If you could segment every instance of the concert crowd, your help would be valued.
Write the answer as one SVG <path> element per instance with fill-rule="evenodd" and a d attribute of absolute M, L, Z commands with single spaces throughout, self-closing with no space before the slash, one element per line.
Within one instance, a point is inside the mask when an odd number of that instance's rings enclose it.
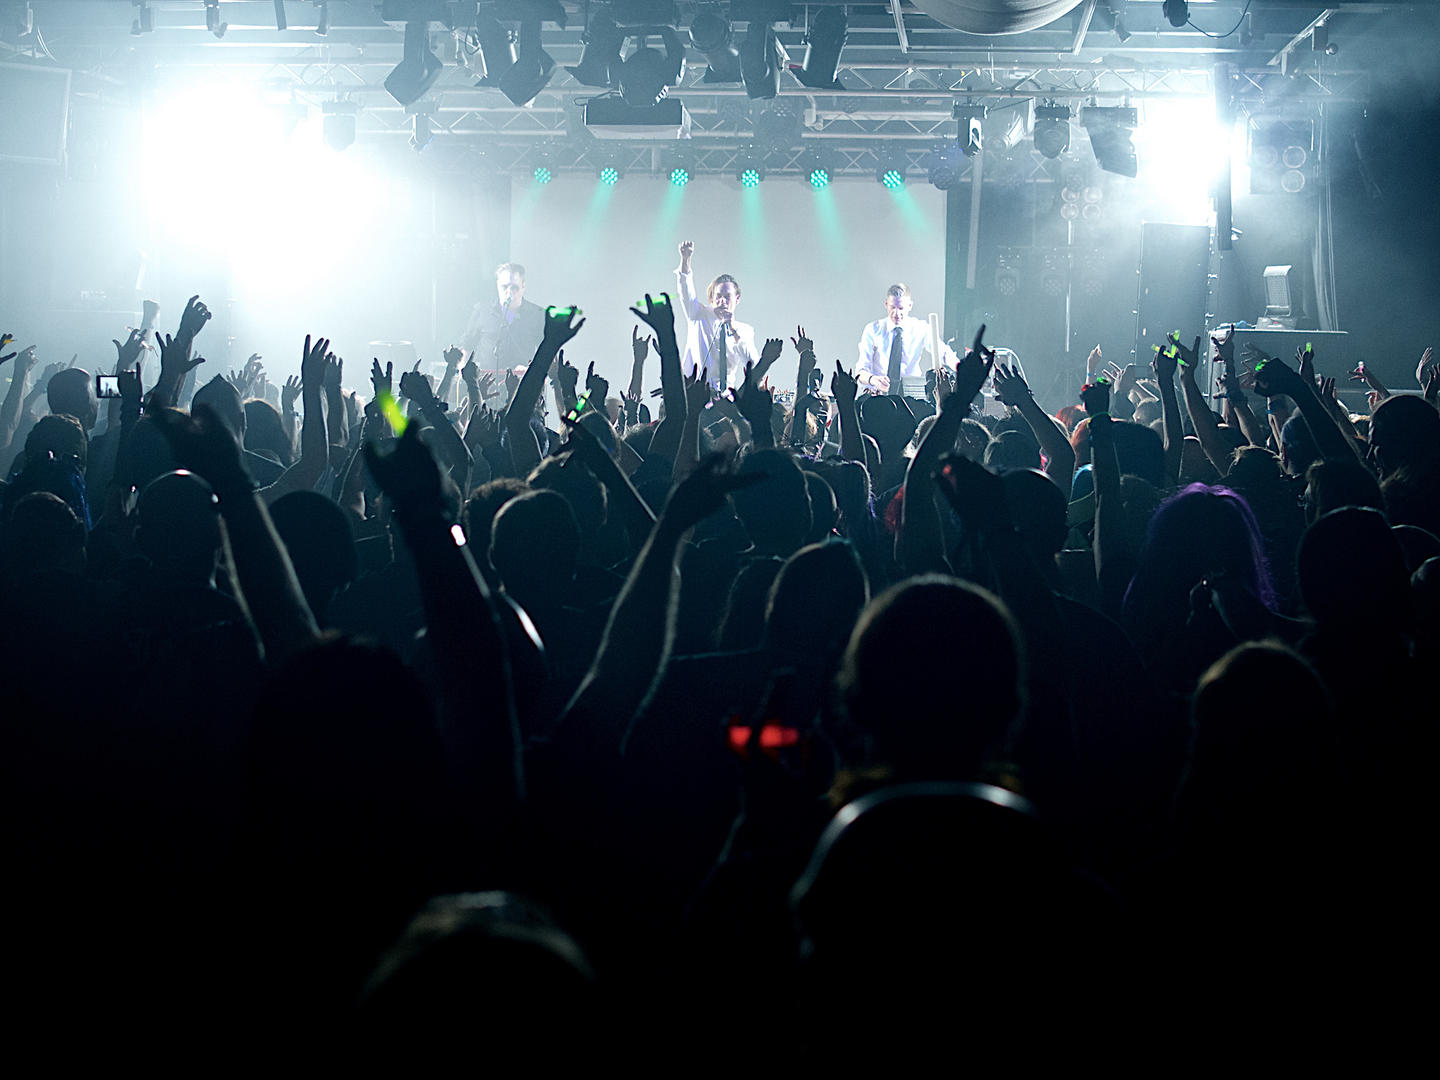
<path fill-rule="evenodd" d="M 1383 1056 L 1415 1025 L 1421 999 L 1404 989 L 1429 921 L 1420 880 L 1435 722 L 1432 664 L 1440 658 L 1440 366 L 1425 349 L 1413 387 L 1387 388 L 1367 369 L 1335 370 L 1324 355 L 1240 356 L 1229 338 L 1172 337 L 1143 369 L 1089 354 L 1081 398 L 1050 416 L 979 332 L 917 389 L 851 371 L 852 343 L 770 338 L 736 375 L 686 369 L 686 314 L 661 292 L 645 297 L 630 341 L 587 342 L 581 312 L 549 307 L 528 365 L 500 367 L 451 347 L 441 375 L 340 361 L 322 336 L 305 339 L 298 378 L 271 382 L 260 357 L 229 373 L 202 362 L 208 308 L 193 298 L 173 335 L 133 330 L 98 373 L 1 346 L 0 607 L 6 639 L 3 744 L 11 1030 L 66 1058 L 182 1055 L 197 1071 L 298 1053 L 351 1069 L 620 1067 L 632 1072 L 870 1066 L 896 1071 L 1136 1060 L 1156 1069 L 1231 1051 L 1324 1062 L 1349 1038 Z M 631 361 L 625 388 L 565 360 L 565 349 Z M 799 357 L 795 385 L 774 386 L 769 371 L 783 354 Z M 1336 385 L 1369 391 L 1363 414 L 1345 408 Z"/>

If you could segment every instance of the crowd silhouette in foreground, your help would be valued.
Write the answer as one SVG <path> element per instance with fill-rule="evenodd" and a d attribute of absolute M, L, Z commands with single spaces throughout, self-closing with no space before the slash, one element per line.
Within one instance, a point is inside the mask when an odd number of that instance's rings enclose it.
<path fill-rule="evenodd" d="M 1089 363 L 1082 399 L 1051 417 L 978 335 L 927 403 L 863 394 L 838 361 L 816 394 L 817 345 L 797 327 L 794 400 L 758 369 L 726 396 L 682 366 L 669 297 L 645 297 L 624 393 L 563 360 L 584 321 L 574 309 L 547 310 L 542 343 L 522 377 L 493 375 L 453 348 L 440 380 L 375 364 L 358 394 L 324 338 L 306 339 L 298 378 L 270 384 L 259 361 L 216 375 L 194 349 L 210 313 L 193 298 L 174 334 L 116 340 L 115 397 L 97 401 L 92 372 L 0 348 L 11 385 L 0 409 L 0 596 L 7 652 L 3 744 L 11 1028 L 67 1056 L 198 1047 L 197 1071 L 291 1046 L 355 1068 L 467 1059 L 475 1069 L 593 1065 L 676 1072 L 885 1063 L 892 1071 L 1140 1056 L 1161 1069 L 1230 1041 L 1323 1058 L 1347 1035 L 1393 1047 L 1420 1001 L 1403 987 L 1424 963 L 1420 843 L 1429 833 L 1440 609 L 1440 369 L 1426 349 L 1415 390 L 1391 392 L 1368 371 L 1327 371 L 1324 356 L 1237 359 L 1230 341 L 1170 340 L 1147 371 Z M 1349 376 L 1369 384 L 1368 414 L 1347 412 L 1334 389 Z M 1221 373 L 1216 397 L 1200 378 L 1210 348 Z"/>

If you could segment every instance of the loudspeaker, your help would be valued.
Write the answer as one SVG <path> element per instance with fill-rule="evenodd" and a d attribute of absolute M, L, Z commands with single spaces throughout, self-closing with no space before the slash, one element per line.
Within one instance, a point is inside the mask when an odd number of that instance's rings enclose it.
<path fill-rule="evenodd" d="M 1168 333 L 1178 330 L 1182 340 L 1190 344 L 1196 334 L 1204 334 L 1210 237 L 1210 227 L 1166 224 L 1144 223 L 1142 228 L 1138 300 L 1136 314 L 1135 360 L 1138 364 L 1148 365 L 1153 355 L 1152 346 L 1165 344 Z"/>
<path fill-rule="evenodd" d="M 70 80 L 70 70 L 13 63 L 0 63 L 0 161 L 59 165 L 65 156 Z"/>

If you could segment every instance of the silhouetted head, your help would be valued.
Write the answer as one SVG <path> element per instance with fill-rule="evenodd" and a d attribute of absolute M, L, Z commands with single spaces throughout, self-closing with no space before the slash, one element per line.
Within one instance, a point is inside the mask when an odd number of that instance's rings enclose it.
<path fill-rule="evenodd" d="M 1306 520 L 1312 522 L 1333 510 L 1348 506 L 1356 506 L 1383 509 L 1383 501 L 1379 484 L 1373 473 L 1353 458 L 1349 460 L 1339 459 L 1321 459 L 1312 464 L 1306 472 Z"/>
<path fill-rule="evenodd" d="M 132 483 L 139 491 L 155 479 L 179 468 L 167 439 L 149 416 L 142 416 L 131 432 L 127 462 L 117 461 L 117 479 L 124 483 Z M 123 465 L 128 467 L 129 476 L 118 474 Z"/>
<path fill-rule="evenodd" d="M 1272 497 L 1281 497 L 1285 474 L 1278 456 L 1264 447 L 1246 446 L 1236 451 L 1226 477 L 1226 483 L 1256 506 Z"/>
<path fill-rule="evenodd" d="M 210 485 L 197 475 L 183 469 L 162 475 L 148 484 L 141 493 L 137 508 L 139 526 L 136 535 L 137 546 L 156 568 L 167 577 L 204 584 L 212 580 L 222 537 L 218 503 Z"/>
<path fill-rule="evenodd" d="M 557 492 L 542 489 L 530 491 L 505 503 L 493 520 L 490 549 L 491 561 L 506 589 L 522 606 L 561 604 L 569 591 L 575 574 L 581 539 L 575 516 L 568 501 Z"/>
<path fill-rule="evenodd" d="M 785 558 L 801 547 L 813 523 L 805 476 L 796 461 L 787 453 L 773 449 L 765 449 L 744 455 L 737 470 L 741 475 L 763 474 L 765 479 L 753 486 L 735 491 L 729 498 L 757 553 Z"/>
<path fill-rule="evenodd" d="M 357 578 L 359 571 L 358 557 L 349 517 L 331 498 L 314 491 L 296 491 L 285 495 L 270 506 L 270 513 L 276 529 L 287 550 L 306 599 L 317 621 L 322 627 L 328 623 L 328 608 L 335 595 Z"/>
<path fill-rule="evenodd" d="M 1002 483 L 1012 520 L 1033 556 L 1040 560 L 1052 559 L 1063 547 L 1068 533 L 1066 497 L 1054 481 L 1042 472 L 1031 469 L 1019 469 L 1002 474 Z"/>
<path fill-rule="evenodd" d="M 518 896 L 493 892 L 441 896 L 429 901 L 408 925 L 399 941 L 385 953 L 366 984 L 359 1003 L 357 1033 L 363 1050 L 439 1064 L 472 1058 L 479 1046 L 488 1061 L 524 1061 L 551 1071 L 584 1069 L 593 1063 L 597 1049 L 605 1044 L 608 1025 L 602 1022 L 604 1002 L 580 947 L 541 910 Z"/>
<path fill-rule="evenodd" d="M 1152 518 L 1125 601 L 1125 611 L 1139 626 L 1148 627 L 1185 616 L 1190 590 L 1204 579 L 1233 578 L 1267 607 L 1274 608 L 1275 600 L 1258 525 L 1244 500 L 1228 488 L 1194 484 L 1162 502 Z"/>
<path fill-rule="evenodd" d="M 1233 649 L 1209 668 L 1198 682 L 1192 705 L 1193 739 L 1189 763 L 1176 808 L 1185 830 L 1214 828 L 1264 831 L 1267 841 L 1273 837 L 1268 828 L 1276 815 L 1307 823 L 1314 811 L 1313 801 L 1336 780 L 1337 745 L 1332 706 L 1325 686 L 1310 665 L 1290 648 L 1274 643 L 1249 643 Z M 1276 708 L 1276 691 L 1283 687 L 1284 706 Z"/>
<path fill-rule="evenodd" d="M 1041 464 L 1039 447 L 1032 435 L 1015 430 L 999 432 L 986 446 L 981 463 L 993 471 L 1000 472 L 1017 469 L 1039 469 Z"/>
<path fill-rule="evenodd" d="M 1410 395 L 1394 395 L 1379 403 L 1372 414 L 1369 434 L 1370 458 L 1383 478 L 1401 468 L 1428 473 L 1440 466 L 1440 412 L 1421 397 Z"/>
<path fill-rule="evenodd" d="M 254 452 L 266 452 L 273 455 L 280 464 L 288 468 L 294 461 L 293 446 L 284 429 L 279 411 L 267 402 L 260 399 L 251 399 L 244 402 L 245 424 L 245 448 Z"/>
<path fill-rule="evenodd" d="M 523 480 L 512 477 L 504 477 L 489 481 L 475 488 L 466 503 L 463 522 L 467 540 L 475 556 L 488 562 L 491 534 L 494 518 L 508 501 L 529 491 L 531 487 Z"/>
<path fill-rule="evenodd" d="M 16 500 L 0 535 L 3 539 L 3 561 L 0 570 L 6 580 L 14 581 L 36 573 L 55 572 L 83 575 L 86 568 L 86 530 L 84 524 L 61 498 L 49 492 L 32 492 Z"/>
<path fill-rule="evenodd" d="M 853 630 L 837 678 L 844 718 L 867 743 L 867 764 L 892 766 L 897 778 L 960 779 L 975 777 L 990 756 L 1003 748 L 1020 718 L 1023 705 L 1023 660 L 1018 630 L 1004 604 L 983 589 L 947 577 L 925 576 L 895 585 L 870 603 Z M 965 681 L 963 692 L 948 676 L 960 669 L 985 673 L 983 678 Z M 932 673 L 922 671 L 927 657 L 948 656 Z"/>
<path fill-rule="evenodd" d="M 60 413 L 40 418 L 31 429 L 26 438 L 24 446 L 27 461 L 39 461 L 48 454 L 60 462 L 73 463 L 82 474 L 88 465 L 88 437 L 80 420 L 68 413 Z"/>
<path fill-rule="evenodd" d="M 70 368 L 59 372 L 52 377 L 46 388 L 47 402 L 51 413 L 71 416 L 78 420 L 86 433 L 94 428 L 98 419 L 98 402 L 95 396 L 93 378 L 84 368 Z"/>
<path fill-rule="evenodd" d="M 913 414 L 902 398 L 896 396 L 866 395 L 858 401 L 858 413 L 863 431 L 875 438 L 885 458 L 891 458 L 900 452 L 913 436 L 918 423 Z"/>
<path fill-rule="evenodd" d="M 593 473 L 579 461 L 567 455 L 563 457 L 551 456 L 532 471 L 528 479 L 531 489 L 547 489 L 561 494 L 569 504 L 580 532 L 582 545 L 588 543 L 599 534 L 606 522 L 608 510 L 607 493 Z"/>
<path fill-rule="evenodd" d="M 854 547 L 846 541 L 834 539 L 801 548 L 784 563 L 769 590 L 765 611 L 765 642 L 772 651 L 811 652 L 818 661 L 836 657 L 844 646 L 859 615 L 869 599 L 869 582 Z"/>
<path fill-rule="evenodd" d="M 1181 455 L 1180 482 L 1184 484 L 1195 483 L 1215 483 L 1221 478 L 1205 452 L 1204 448 L 1197 436 L 1186 436 L 1182 441 Z"/>
<path fill-rule="evenodd" d="M 810 530 L 806 537 L 807 543 L 819 543 L 829 536 L 836 525 L 838 514 L 836 495 L 825 478 L 807 469 L 803 472 L 809 499 L 812 520 Z"/>
<path fill-rule="evenodd" d="M 1298 578 L 1303 601 L 1320 628 L 1342 630 L 1361 635 L 1374 630 L 1403 631 L 1410 624 L 1409 575 L 1400 544 L 1380 512 L 1371 508 L 1345 507 L 1320 517 L 1306 530 L 1298 551 Z"/>
<path fill-rule="evenodd" d="M 229 380 L 217 374 L 207 383 L 197 389 L 194 395 L 191 406 L 192 411 L 201 404 L 210 406 L 237 441 L 243 445 L 246 437 L 246 414 L 239 392 Z"/>

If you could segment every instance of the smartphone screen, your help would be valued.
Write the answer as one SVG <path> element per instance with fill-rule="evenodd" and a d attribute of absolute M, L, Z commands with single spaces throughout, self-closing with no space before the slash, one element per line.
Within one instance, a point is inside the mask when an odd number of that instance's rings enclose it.
<path fill-rule="evenodd" d="M 118 376 L 113 375 L 97 374 L 96 379 L 96 396 L 100 399 L 119 399 L 121 395 L 118 384 Z"/>

